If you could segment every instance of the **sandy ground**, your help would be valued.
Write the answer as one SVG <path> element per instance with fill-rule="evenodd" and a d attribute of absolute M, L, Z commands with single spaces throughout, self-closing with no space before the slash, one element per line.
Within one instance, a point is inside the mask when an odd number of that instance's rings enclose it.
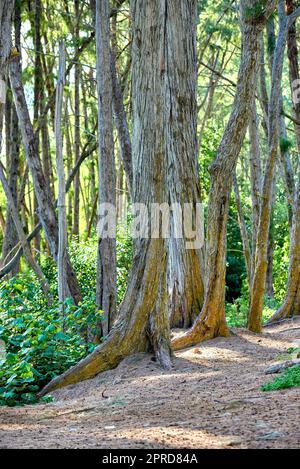
<path fill-rule="evenodd" d="M 176 354 L 172 372 L 162 371 L 149 355 L 139 355 L 127 359 L 116 369 L 98 376 L 94 379 L 59 390 L 52 394 L 56 398 L 54 403 L 16 408 L 0 407 L 0 448 L 154 448 L 158 449 L 189 448 L 300 448 L 300 409 L 299 388 L 263 393 L 258 387 L 273 377 L 265 374 L 265 369 L 274 362 L 291 346 L 300 343 L 300 320 L 295 320 L 265 329 L 264 335 L 256 335 L 244 330 L 235 330 L 235 335 L 228 339 L 217 338 Z"/>

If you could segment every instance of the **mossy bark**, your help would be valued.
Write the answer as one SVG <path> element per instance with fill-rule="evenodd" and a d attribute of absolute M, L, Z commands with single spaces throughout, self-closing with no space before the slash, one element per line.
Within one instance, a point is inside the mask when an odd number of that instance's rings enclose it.
<path fill-rule="evenodd" d="M 210 168 L 211 180 L 208 211 L 207 232 L 206 272 L 207 280 L 205 291 L 205 299 L 203 309 L 190 330 L 184 335 L 173 340 L 172 347 L 178 349 L 193 345 L 200 341 L 218 336 L 225 336 L 229 335 L 225 317 L 225 284 L 226 262 L 226 239 L 229 199 L 232 185 L 232 181 L 237 161 L 244 139 L 249 122 L 255 94 L 261 42 L 261 35 L 268 17 L 274 9 L 276 2 L 267 2 L 265 12 L 264 21 L 254 22 L 248 19 L 247 11 L 251 5 L 251 1 L 242 1 L 240 5 L 241 9 L 242 54 L 236 94 L 231 115 L 217 153 L 217 157 Z"/>
<path fill-rule="evenodd" d="M 198 195 L 198 186 L 192 187 L 197 177 L 197 166 L 195 157 L 196 133 L 194 115 L 188 131 L 183 135 L 188 139 L 182 155 L 178 154 L 183 144 L 179 145 L 181 128 L 185 126 L 184 119 L 189 117 L 188 112 L 194 112 L 194 92 L 195 77 L 189 78 L 186 69 L 191 62 L 196 60 L 195 48 L 196 0 L 179 1 L 143 0 L 131 0 L 133 23 L 132 66 L 133 131 L 132 148 L 133 182 L 132 201 L 145 204 L 150 213 L 152 204 L 164 204 L 170 202 L 170 186 L 191 186 L 180 199 L 176 200 L 178 192 L 174 192 L 172 202 L 196 202 Z M 130 354 L 138 352 L 152 352 L 163 367 L 168 368 L 172 366 L 171 358 L 168 289 L 167 285 L 169 240 L 160 237 L 156 238 L 144 238 L 136 240 L 133 266 L 125 296 L 121 306 L 118 320 L 108 335 L 106 341 L 95 349 L 94 352 L 62 375 L 51 382 L 41 391 L 40 395 L 62 386 L 90 378 L 101 372 L 117 366 L 122 359 Z M 191 250 L 190 259 L 186 269 L 193 265 L 193 286 L 200 277 L 200 266 L 198 252 Z M 195 179 L 191 181 L 184 175 L 185 171 Z M 190 198 L 186 201 L 185 196 L 190 189 Z M 184 96 L 180 95 L 180 79 Z M 186 150 L 192 141 L 190 153 Z"/>

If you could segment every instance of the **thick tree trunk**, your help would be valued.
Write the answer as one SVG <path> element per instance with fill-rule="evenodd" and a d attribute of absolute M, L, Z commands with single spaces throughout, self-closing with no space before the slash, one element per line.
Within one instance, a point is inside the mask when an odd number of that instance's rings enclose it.
<path fill-rule="evenodd" d="M 96 45 L 97 67 L 98 105 L 99 162 L 98 164 L 99 178 L 99 207 L 109 204 L 112 208 L 116 206 L 116 183 L 113 126 L 112 90 L 111 69 L 110 42 L 109 7 L 109 0 L 96 0 Z M 113 233 L 109 233 L 109 236 L 103 236 L 103 233 L 98 233 L 99 238 L 98 243 L 97 274 L 97 306 L 103 311 L 102 322 L 102 333 L 106 336 L 112 327 L 116 314 L 116 226 L 113 226 Z M 104 217 L 105 213 L 100 213 L 100 217 Z"/>
<path fill-rule="evenodd" d="M 260 211 L 260 220 L 258 234 L 258 239 L 255 260 L 255 267 L 252 288 L 250 296 L 250 306 L 248 328 L 254 332 L 261 332 L 262 323 L 262 315 L 266 282 L 266 278 L 268 263 L 268 241 L 270 225 L 270 219 L 272 207 L 272 198 L 279 139 L 279 127 L 281 84 L 284 55 L 287 33 L 292 21 L 292 17 L 287 17 L 285 10 L 285 4 L 284 0 L 280 0 L 278 7 L 280 24 L 277 42 L 273 60 L 271 94 L 269 102 L 268 121 L 268 154 L 262 190 L 262 195 Z"/>
<path fill-rule="evenodd" d="M 170 150 L 168 174 L 168 201 L 170 205 L 178 203 L 183 214 L 186 203 L 194 207 L 201 202 L 198 161 L 197 126 L 197 102 L 196 98 L 197 76 L 196 43 L 196 32 L 197 14 L 194 1 L 190 1 L 185 5 L 180 4 L 184 2 L 166 2 L 166 10 L 165 15 L 168 20 L 166 33 L 168 40 L 161 64 L 162 73 L 168 73 L 170 90 L 167 90 L 166 106 L 170 115 L 170 121 L 165 124 L 168 139 L 166 143 Z M 171 327 L 190 327 L 201 310 L 204 297 L 204 262 L 203 247 L 200 242 L 199 246 L 192 249 L 187 249 L 189 234 L 183 230 L 183 237 L 179 240 L 175 235 L 179 222 L 176 211 L 171 210 L 170 217 L 170 237 L 167 241 L 168 259 L 167 277 L 169 310 Z M 172 55 L 176 50 L 176 58 Z M 176 59 L 176 66 L 173 63 Z"/>
<path fill-rule="evenodd" d="M 153 203 L 159 204 L 168 203 L 170 198 L 168 186 L 171 178 L 176 177 L 175 169 L 176 151 L 178 133 L 172 130 L 173 121 L 182 120 L 178 109 L 171 106 L 177 96 L 177 81 L 180 74 L 184 83 L 183 89 L 187 87 L 185 69 L 180 52 L 182 44 L 194 44 L 194 32 L 190 25 L 195 25 L 195 21 L 189 24 L 190 28 L 183 28 L 182 24 L 196 16 L 196 0 L 183 1 L 175 0 L 163 2 L 159 0 L 132 0 L 133 36 L 132 54 L 133 58 L 132 84 L 133 106 L 133 168 L 134 180 L 133 201 L 145 204 L 149 211 Z M 107 340 L 89 356 L 74 367 L 50 383 L 42 390 L 41 395 L 56 388 L 95 376 L 100 372 L 116 366 L 126 356 L 132 353 L 152 350 L 160 363 L 168 369 L 171 365 L 171 354 L 169 338 L 168 300 L 167 283 L 167 241 L 163 237 L 137 239 L 132 271 L 118 321 L 109 334 Z M 177 35 L 178 30 L 185 32 L 183 37 Z M 194 172 L 196 167 L 195 162 L 190 172 Z M 184 110 L 187 104 L 182 102 Z"/>
<path fill-rule="evenodd" d="M 225 317 L 225 283 L 226 261 L 226 237 L 229 201 L 233 177 L 237 161 L 244 139 L 249 122 L 255 94 L 261 42 L 261 33 L 268 17 L 276 6 L 274 1 L 267 2 L 264 12 L 258 17 L 252 18 L 252 2 L 244 0 L 240 4 L 241 10 L 242 54 L 236 94 L 231 115 L 217 153 L 216 159 L 210 168 L 211 178 L 211 185 L 209 197 L 208 218 L 207 224 L 208 228 L 206 273 L 207 279 L 204 304 L 201 313 L 196 320 L 192 328 L 184 335 L 175 339 L 172 343 L 173 348 L 180 349 L 197 343 L 202 340 L 211 338 L 221 335 L 225 336 L 229 335 Z"/>

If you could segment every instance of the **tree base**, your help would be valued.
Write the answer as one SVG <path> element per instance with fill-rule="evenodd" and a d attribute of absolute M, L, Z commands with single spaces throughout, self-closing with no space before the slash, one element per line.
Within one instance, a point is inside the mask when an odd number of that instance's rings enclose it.
<path fill-rule="evenodd" d="M 173 350 L 179 350 L 197 345 L 200 342 L 207 340 L 213 339 L 217 337 L 228 337 L 232 335 L 226 323 L 217 324 L 209 325 L 205 320 L 197 319 L 193 327 L 184 334 L 183 335 L 172 340 L 171 345 Z"/>

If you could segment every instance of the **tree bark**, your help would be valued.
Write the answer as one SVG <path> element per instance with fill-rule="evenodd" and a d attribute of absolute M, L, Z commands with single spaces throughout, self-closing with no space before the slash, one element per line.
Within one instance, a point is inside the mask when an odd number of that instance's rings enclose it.
<path fill-rule="evenodd" d="M 76 60 L 75 67 L 74 99 L 75 126 L 74 129 L 74 148 L 75 162 L 77 161 L 80 155 L 80 75 L 81 71 L 79 62 Z M 79 221 L 80 199 L 80 170 L 79 168 L 73 182 L 74 192 L 73 221 L 73 235 L 79 236 Z M 74 30 L 75 40 L 77 41 L 76 54 L 78 54 L 79 44 L 79 25 L 80 17 L 79 0 L 74 0 L 75 22 L 76 22 Z"/>
<path fill-rule="evenodd" d="M 281 84 L 284 54 L 286 44 L 287 32 L 292 23 L 292 16 L 288 17 L 285 12 L 285 0 L 280 0 L 278 5 L 279 19 L 280 24 L 277 42 L 273 60 L 271 94 L 269 102 L 268 119 L 268 153 L 262 190 L 262 197 L 261 201 L 257 248 L 256 247 L 255 266 L 252 288 L 250 295 L 250 305 L 248 326 L 251 331 L 256 332 L 261 332 L 262 324 L 262 316 L 266 283 L 266 278 L 268 263 L 268 241 L 270 225 L 270 219 L 272 207 L 272 199 L 275 171 L 279 140 L 279 127 Z"/>
<path fill-rule="evenodd" d="M 32 177 L 39 208 L 39 217 L 43 227 L 50 249 L 52 255 L 55 261 L 57 261 L 58 245 L 58 233 L 57 224 L 54 207 L 50 191 L 46 183 L 40 159 L 37 150 L 35 137 L 28 110 L 21 78 L 21 73 L 19 59 L 20 58 L 16 57 L 11 59 L 9 69 L 9 73 L 12 90 L 22 136 L 23 143 L 27 159 L 28 164 Z M 73 299 L 77 304 L 81 298 L 79 285 L 77 279 L 70 262 L 69 256 L 67 254 L 67 272 L 69 289 Z"/>
<path fill-rule="evenodd" d="M 196 21 L 196 0 L 183 1 L 177 0 L 163 2 L 159 0 L 132 0 L 133 35 L 132 58 L 133 136 L 133 202 L 144 203 L 150 212 L 152 203 L 160 204 L 168 203 L 170 197 L 168 185 L 173 177 L 180 181 L 176 174 L 176 148 L 178 137 L 178 132 L 173 131 L 173 122 L 181 122 L 182 116 L 179 111 L 179 103 L 173 111 L 172 103 L 177 99 L 178 79 L 182 77 L 183 89 L 187 88 L 186 63 L 182 63 L 181 44 L 190 44 L 188 50 L 193 50 Z M 166 239 L 161 236 L 157 238 L 143 238 L 136 241 L 133 266 L 124 300 L 121 306 L 119 319 L 109 334 L 107 340 L 90 355 L 73 368 L 54 380 L 41 391 L 40 396 L 58 387 L 93 377 L 100 372 L 115 367 L 127 355 L 137 352 L 153 351 L 158 361 L 166 368 L 171 368 L 171 353 L 169 335 L 167 276 L 168 248 Z M 189 171 L 194 173 L 196 166 L 193 152 L 191 152 L 193 164 Z M 182 104 L 184 111 L 189 104 L 183 100 Z M 184 36 L 176 35 L 183 30 Z M 190 19 L 189 28 L 184 27 Z M 179 161 L 184 167 L 185 159 Z"/>
<path fill-rule="evenodd" d="M 286 297 L 284 303 L 268 322 L 268 323 L 295 316 L 300 314 L 300 171 L 299 169 L 298 180 L 298 184 L 295 193 L 294 213 L 290 244 L 290 260 L 288 280 Z"/>
<path fill-rule="evenodd" d="M 70 294 L 68 286 L 67 277 L 67 228 L 66 205 L 65 174 L 64 170 L 63 149 L 62 122 L 62 117 L 63 95 L 65 83 L 65 47 L 63 42 L 61 42 L 59 48 L 59 62 L 58 81 L 56 86 L 56 90 L 55 127 L 56 151 L 56 163 L 58 182 L 58 201 L 57 205 L 58 211 L 58 252 L 57 257 L 58 279 L 58 295 L 62 316 L 64 313 L 64 303 L 66 299 Z"/>
<path fill-rule="evenodd" d="M 116 184 L 113 125 L 112 90 L 110 44 L 109 5 L 108 0 L 96 0 L 96 49 L 97 71 L 98 105 L 99 160 L 98 162 L 99 180 L 99 207 L 103 204 L 108 204 L 112 207 L 116 207 Z M 116 224 L 113 229 L 114 233 L 110 233 L 109 236 L 103 236 L 103 233 L 98 233 L 97 282 L 96 301 L 99 308 L 103 313 L 101 322 L 103 335 L 107 335 L 111 328 L 116 316 Z M 104 216 L 104 212 L 99 215 Z"/>
<path fill-rule="evenodd" d="M 272 317 L 268 323 L 295 316 L 300 314 L 300 169 L 298 169 L 298 183 L 294 192 L 293 219 L 290 242 L 290 260 L 288 280 L 286 297 L 284 303 Z M 291 88 L 293 93 L 293 82 L 299 79 L 298 50 L 296 38 L 296 25 L 293 23 L 289 29 L 287 43 L 289 63 L 289 68 Z M 290 15 L 295 11 L 295 2 L 292 0 L 287 0 L 287 14 Z M 296 119 L 300 122 L 300 104 L 294 101 L 294 111 Z M 300 126 L 295 123 L 295 132 L 298 144 L 298 149 L 300 149 L 299 131 Z M 290 186 L 294 186 L 294 181 L 292 181 Z"/>
<path fill-rule="evenodd" d="M 217 156 L 210 168 L 211 180 L 211 186 L 209 195 L 208 218 L 207 224 L 208 230 L 206 260 L 206 283 L 204 304 L 201 313 L 190 330 L 182 336 L 177 338 L 172 341 L 173 348 L 178 349 L 193 345 L 203 340 L 213 338 L 219 335 L 224 336 L 229 335 L 225 317 L 225 283 L 226 261 L 226 237 L 229 201 L 233 177 L 237 161 L 244 139 L 248 125 L 254 101 L 260 52 L 262 30 L 266 23 L 267 19 L 274 9 L 276 2 L 270 1 L 266 2 L 265 10 L 258 16 L 252 14 L 252 2 L 244 0 L 240 2 L 242 41 L 242 53 L 237 88 L 232 112 L 220 145 L 217 152 Z"/>
<path fill-rule="evenodd" d="M 0 4 L 0 74 L 1 98 L 3 95 L 3 99 L 0 100 L 0 150 L 2 147 L 2 129 L 4 116 L 5 106 L 5 100 L 7 85 L 7 69 L 8 61 L 12 47 L 11 32 L 12 16 L 14 8 L 14 0 L 3 0 Z"/>
<path fill-rule="evenodd" d="M 261 157 L 260 148 L 259 123 L 255 100 L 254 102 L 249 125 L 250 149 L 250 172 L 251 188 L 252 210 L 252 239 L 251 262 L 251 275 L 249 285 L 249 289 L 251 289 L 255 262 L 255 255 L 258 231 L 260 210 L 260 203 L 262 179 Z"/>

